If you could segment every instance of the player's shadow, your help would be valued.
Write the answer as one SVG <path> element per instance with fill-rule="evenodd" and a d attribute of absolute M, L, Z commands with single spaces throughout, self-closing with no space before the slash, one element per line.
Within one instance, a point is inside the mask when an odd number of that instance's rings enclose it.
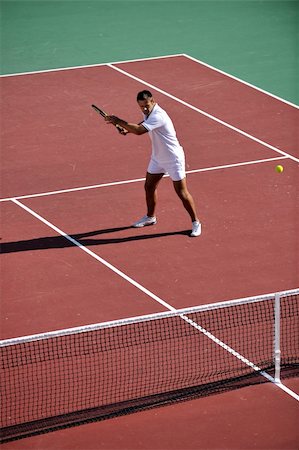
<path fill-rule="evenodd" d="M 114 233 L 126 230 L 131 229 L 131 225 L 130 226 L 122 227 L 105 229 L 71 235 L 68 236 L 77 242 L 72 242 L 64 236 L 52 236 L 26 240 L 20 241 L 2 243 L 0 246 L 0 253 L 8 253 L 38 250 L 73 247 L 79 245 L 87 247 L 111 244 L 116 244 L 134 241 L 152 239 L 180 235 L 188 235 L 191 230 L 187 230 L 159 233 L 145 234 L 139 231 L 134 236 L 122 237 L 104 237 L 100 238 L 94 237 L 105 234 Z"/>

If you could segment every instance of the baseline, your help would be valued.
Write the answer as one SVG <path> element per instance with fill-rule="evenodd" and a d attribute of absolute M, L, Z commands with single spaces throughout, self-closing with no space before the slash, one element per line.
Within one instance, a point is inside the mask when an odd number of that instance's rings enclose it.
<path fill-rule="evenodd" d="M 106 62 L 87 65 L 75 66 L 56 68 L 25 72 L 22 72 L 7 74 L 0 75 L 0 78 L 19 76 L 31 75 L 45 73 L 72 70 L 90 68 L 104 66 L 108 64 L 119 64 L 135 62 L 140 62 L 150 60 L 160 59 L 164 59 L 181 56 L 185 56 L 182 54 L 172 54 L 168 55 L 155 57 L 139 58 L 130 60 L 126 60 L 111 62 Z"/>
<path fill-rule="evenodd" d="M 19 76 L 28 75 L 51 72 L 71 70 L 88 68 L 104 66 L 108 64 L 122 64 L 138 62 L 154 60 L 161 59 L 173 58 L 181 56 L 185 57 L 197 63 L 205 66 L 213 70 L 237 81 L 243 84 L 267 95 L 291 106 L 299 110 L 299 106 L 281 97 L 275 95 L 270 92 L 252 84 L 218 68 L 194 57 L 188 54 L 184 53 L 179 53 L 177 54 L 173 54 L 141 58 L 132 59 L 128 60 L 114 61 L 85 65 L 64 67 L 49 69 L 25 72 L 21 72 L 5 74 L 0 75 L 0 78 Z"/>
<path fill-rule="evenodd" d="M 299 162 L 299 158 L 297 158 L 284 151 L 277 148 L 260 139 L 226 122 L 187 102 L 186 102 L 162 89 L 140 78 L 135 76 L 124 70 L 111 64 L 108 64 L 108 68 L 109 67 L 121 73 L 126 76 L 131 78 L 138 82 L 147 86 L 189 108 L 220 124 L 248 138 L 268 148 L 297 162 Z"/>

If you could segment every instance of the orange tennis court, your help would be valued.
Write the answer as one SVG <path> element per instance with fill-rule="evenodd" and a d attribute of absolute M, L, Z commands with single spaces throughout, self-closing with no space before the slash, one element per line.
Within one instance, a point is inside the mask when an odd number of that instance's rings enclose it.
<path fill-rule="evenodd" d="M 297 107 L 185 55 L 1 77 L 3 94 L 2 117 L 4 126 L 2 136 L 3 149 L 1 211 L 3 228 L 1 241 L 3 265 L 2 340 L 208 304 L 298 289 L 298 144 L 297 126 L 299 113 Z M 271 383 L 257 385 L 68 429 L 4 444 L 6 448 L 83 448 L 92 449 L 94 435 L 98 437 L 103 449 L 131 449 L 134 438 L 139 439 L 139 448 L 196 448 L 197 442 L 209 449 L 215 427 L 221 430 L 215 448 L 225 441 L 226 448 L 245 448 L 249 434 L 256 448 L 290 448 L 299 439 L 295 422 L 298 416 L 298 378 L 293 376 L 284 381 L 293 396 Z M 203 228 L 200 238 L 189 238 L 190 221 L 174 192 L 171 181 L 166 175 L 160 184 L 156 225 L 139 231 L 130 225 L 145 213 L 144 178 L 150 151 L 149 136 L 122 136 L 93 112 L 90 105 L 94 103 L 111 113 L 136 123 L 141 120 L 135 98 L 140 89 L 149 89 L 158 103 L 170 114 L 186 155 L 188 185 L 196 201 Z M 278 163 L 285 168 L 280 175 L 274 170 Z M 141 426 L 150 422 L 147 432 Z M 246 430 L 239 425 L 247 420 Z M 298 311 L 298 293 L 295 302 Z"/>

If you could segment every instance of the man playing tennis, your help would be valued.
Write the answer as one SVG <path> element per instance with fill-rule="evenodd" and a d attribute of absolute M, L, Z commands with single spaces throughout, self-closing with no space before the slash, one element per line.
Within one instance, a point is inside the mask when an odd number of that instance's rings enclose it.
<path fill-rule="evenodd" d="M 164 174 L 168 173 L 172 180 L 176 192 L 190 216 L 192 223 L 192 230 L 190 236 L 195 237 L 201 235 L 201 224 L 197 216 L 194 202 L 192 197 L 187 188 L 185 168 L 185 158 L 183 149 L 179 143 L 173 123 L 168 115 L 155 101 L 151 93 L 147 90 L 143 90 L 137 94 L 137 102 L 144 116 L 143 121 L 138 124 L 129 123 L 113 115 L 105 117 L 105 120 L 109 123 L 120 126 L 127 131 L 121 134 L 134 133 L 132 134 L 141 135 L 148 132 L 152 142 L 152 152 L 151 159 L 149 163 L 146 176 L 145 187 L 147 210 L 147 214 L 132 225 L 137 228 L 156 224 L 157 220 L 155 216 L 155 212 L 157 200 L 157 187 Z"/>

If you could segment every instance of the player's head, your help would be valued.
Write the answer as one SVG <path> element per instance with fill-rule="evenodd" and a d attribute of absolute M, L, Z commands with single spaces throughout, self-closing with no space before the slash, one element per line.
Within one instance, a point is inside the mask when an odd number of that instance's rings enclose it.
<path fill-rule="evenodd" d="M 145 100 L 153 98 L 151 92 L 147 90 L 142 90 L 144 91 L 140 91 L 137 95 L 137 102 L 141 100 Z"/>
<path fill-rule="evenodd" d="M 138 104 L 142 111 L 146 116 L 148 116 L 152 110 L 155 104 L 155 102 L 152 95 L 150 91 L 146 90 L 142 90 L 144 91 L 140 91 L 137 95 L 137 100 Z"/>

